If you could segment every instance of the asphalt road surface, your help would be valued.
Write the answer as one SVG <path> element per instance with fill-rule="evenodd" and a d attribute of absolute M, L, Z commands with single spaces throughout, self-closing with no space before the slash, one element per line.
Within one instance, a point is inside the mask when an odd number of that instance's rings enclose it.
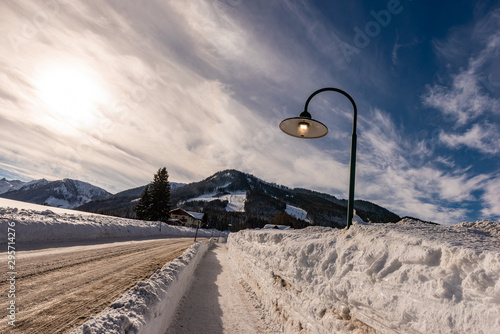
<path fill-rule="evenodd" d="M 52 248 L 33 251 L 21 251 L 16 253 L 15 298 L 7 298 L 11 283 L 7 280 L 7 271 L 3 270 L 0 285 L 0 333 L 67 333 L 85 322 L 90 316 L 98 314 L 122 294 L 135 285 L 138 281 L 148 279 L 150 275 L 183 253 L 193 242 L 193 238 L 174 238 L 120 242 L 95 245 Z M 7 309 L 10 300 L 15 300 L 16 312 L 15 328 L 8 324 Z M 7 264 L 7 252 L 3 252 L 0 258 L 3 263 Z"/>

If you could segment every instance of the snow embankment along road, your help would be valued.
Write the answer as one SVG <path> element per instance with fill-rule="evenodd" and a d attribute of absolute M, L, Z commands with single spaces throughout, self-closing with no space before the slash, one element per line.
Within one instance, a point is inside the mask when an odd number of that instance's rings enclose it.
<path fill-rule="evenodd" d="M 74 210 L 62 209 L 3 199 L 0 199 L 0 234 L 0 245 L 7 243 L 7 222 L 15 223 L 16 241 L 17 249 L 42 248 L 48 245 L 56 245 L 85 242 L 90 243 L 114 240 L 129 240 L 162 237 L 194 237 L 196 229 L 187 227 L 171 226 L 164 223 L 145 221 L 92 214 Z M 200 229 L 197 237 L 217 237 L 220 231 Z"/>
<path fill-rule="evenodd" d="M 175 308 L 176 304 L 171 304 L 173 296 L 182 296 L 184 285 L 188 282 L 197 262 L 191 259 L 199 259 L 202 254 L 197 251 L 208 247 L 197 243 L 190 248 L 178 259 L 164 267 L 165 263 L 172 260 L 192 243 L 196 229 L 163 225 L 159 232 L 158 222 L 150 222 L 84 213 L 78 211 L 53 208 L 16 201 L 0 199 L 0 244 L 6 244 L 8 227 L 15 230 L 15 240 L 14 244 L 16 260 L 16 326 L 12 331 L 21 333 L 32 332 L 45 333 L 58 331 L 65 327 L 67 331 L 82 322 L 89 316 L 101 310 L 138 281 L 146 278 L 159 268 L 168 276 L 179 282 L 174 284 L 170 294 L 162 302 L 169 302 L 169 308 Z M 141 282 L 133 289 L 150 301 L 156 301 L 161 293 L 148 294 L 148 283 Z M 217 231 L 199 229 L 198 238 L 226 235 Z M 147 308 L 133 308 L 136 319 L 148 318 Z M 0 330 L 6 330 L 7 316 L 0 318 Z M 119 242 L 115 240 L 133 240 L 145 238 L 164 238 L 153 240 Z M 7 265 L 7 252 L 1 254 L 0 259 Z M 0 308 L 6 310 L 4 303 L 10 302 L 7 298 L 0 303 Z M 167 279 L 157 271 L 155 275 L 161 280 Z M 5 271 L 0 284 L 6 284 Z M 8 291 L 7 286 L 0 285 L 1 291 Z M 115 322 L 128 318 L 119 315 Z M 175 242 L 180 248 L 170 247 Z M 178 240 L 174 237 L 191 237 Z M 83 288 L 78 288 L 74 283 L 81 284 Z M 108 331 L 102 330 L 94 333 L 103 333 Z M 71 247 L 67 245 L 81 245 Z"/>
<path fill-rule="evenodd" d="M 171 321 L 177 306 L 190 285 L 196 267 L 212 243 L 212 238 L 210 242 L 197 242 L 184 252 L 182 256 L 167 264 L 155 273 L 147 280 L 138 282 L 133 288 L 114 301 L 111 305 L 98 315 L 91 318 L 81 326 L 74 330 L 70 334 L 107 334 L 134 333 L 141 334 L 164 333 Z"/>
<path fill-rule="evenodd" d="M 179 305 L 173 320 L 165 334 L 187 334 L 196 333 L 213 334 L 228 333 L 232 334 L 273 333 L 282 333 L 279 326 L 267 316 L 253 295 L 240 283 L 232 265 L 229 261 L 227 247 L 223 244 L 218 244 L 209 250 L 195 272 L 191 286 Z"/>
<path fill-rule="evenodd" d="M 11 328 L 20 333 L 53 333 L 66 332 L 81 324 L 88 318 L 101 312 L 113 301 L 141 280 L 145 279 L 169 262 L 180 256 L 185 250 L 193 244 L 193 239 L 180 238 L 176 239 L 171 239 L 121 242 L 91 246 L 60 247 L 35 251 L 23 251 L 16 253 L 16 316 L 15 327 L 8 325 L 6 316 L 0 319 L 0 332 L 8 332 Z M 6 310 L 9 305 L 9 299 L 3 297 L 0 301 L 0 309 Z M 4 278 L 0 283 L 0 291 L 9 291 L 8 282 Z"/>
<path fill-rule="evenodd" d="M 243 277 L 265 306 L 284 327 L 286 333 L 302 332 L 309 333 L 471 333 L 494 334 L 500 327 L 500 222 L 487 221 L 449 226 L 437 226 L 404 220 L 398 224 L 353 225 L 349 231 L 315 227 L 292 231 L 268 230 L 247 230 L 231 234 L 228 240 L 229 254 Z"/>

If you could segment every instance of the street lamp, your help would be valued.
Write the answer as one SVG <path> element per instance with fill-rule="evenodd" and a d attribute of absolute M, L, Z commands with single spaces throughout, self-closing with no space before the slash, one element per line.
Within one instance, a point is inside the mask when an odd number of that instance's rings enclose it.
<path fill-rule="evenodd" d="M 354 209 L 354 197 L 355 175 L 356 149 L 357 135 L 356 136 L 357 113 L 357 107 L 352 97 L 343 90 L 335 88 L 323 88 L 316 91 L 310 95 L 305 104 L 304 111 L 297 117 L 289 118 L 282 121 L 279 126 L 282 131 L 291 136 L 299 138 L 312 139 L 324 137 L 328 132 L 328 128 L 322 123 L 316 120 L 312 119 L 311 115 L 307 110 L 309 104 L 312 98 L 318 94 L 325 91 L 332 91 L 340 93 L 349 99 L 353 107 L 353 128 L 351 142 L 350 167 L 349 189 L 347 213 L 347 230 L 352 224 Z"/>

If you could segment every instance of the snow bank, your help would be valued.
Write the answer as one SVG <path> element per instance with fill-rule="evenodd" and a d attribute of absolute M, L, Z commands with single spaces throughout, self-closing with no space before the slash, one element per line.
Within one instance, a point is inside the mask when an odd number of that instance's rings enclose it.
<path fill-rule="evenodd" d="M 160 223 L 129 219 L 100 215 L 93 215 L 77 211 L 51 208 L 43 206 L 14 201 L 10 201 L 12 206 L 0 207 L 0 241 L 0 245 L 7 243 L 7 222 L 14 222 L 16 231 L 16 242 L 21 248 L 25 245 L 89 241 L 100 241 L 112 239 L 132 239 L 152 237 L 194 237 L 197 229 L 185 227 L 172 226 L 162 223 L 159 230 Z M 198 237 L 210 237 L 214 234 L 219 234 L 218 231 L 199 229 Z"/>
<path fill-rule="evenodd" d="M 485 221 L 448 226 L 437 226 L 405 220 L 397 224 L 357 224 L 346 230 L 312 227 L 302 230 L 285 231 L 273 230 L 248 230 L 229 234 L 228 244 L 231 258 L 245 281 L 249 284 L 265 306 L 283 326 L 285 332 L 330 333 L 494 333 L 500 326 L 500 222 Z"/>
<path fill-rule="evenodd" d="M 49 210 L 55 213 L 62 214 L 69 214 L 90 215 L 95 215 L 97 214 L 81 211 L 77 211 L 77 210 L 54 207 L 47 206 L 25 202 L 7 199 L 5 198 L 0 198 L 0 208 L 16 208 L 19 210 L 23 209 L 25 210 L 44 211 Z"/>
<path fill-rule="evenodd" d="M 197 265 L 212 244 L 213 238 L 207 243 L 196 243 L 184 252 L 182 256 L 167 264 L 150 277 L 147 281 L 141 281 L 133 288 L 120 297 L 107 308 L 97 316 L 91 318 L 81 326 L 74 330 L 70 334 L 90 334 L 105 333 L 109 334 L 120 333 L 134 333 L 141 334 L 164 333 L 168 327 L 180 300 L 188 288 Z"/>

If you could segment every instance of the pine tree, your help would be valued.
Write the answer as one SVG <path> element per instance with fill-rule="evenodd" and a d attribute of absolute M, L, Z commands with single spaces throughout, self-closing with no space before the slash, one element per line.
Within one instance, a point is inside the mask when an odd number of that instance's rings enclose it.
<path fill-rule="evenodd" d="M 170 217 L 170 185 L 168 179 L 168 173 L 165 167 L 159 169 L 155 175 L 153 180 L 145 189 L 136 207 L 136 214 L 138 219 L 166 222 Z"/>
<path fill-rule="evenodd" d="M 139 201 L 135 208 L 136 214 L 137 219 L 145 220 L 149 220 L 150 215 L 151 199 L 149 189 L 149 185 L 147 185 L 142 193 Z"/>
<path fill-rule="evenodd" d="M 167 221 L 170 217 L 170 185 L 168 179 L 168 173 L 165 167 L 159 169 L 157 173 L 154 176 L 153 182 L 150 185 L 150 191 L 149 191 L 151 199 L 150 215 L 150 219 L 156 221 Z"/>
<path fill-rule="evenodd" d="M 208 220 L 208 214 L 205 212 L 202 219 L 202 227 L 209 227 Z"/>

